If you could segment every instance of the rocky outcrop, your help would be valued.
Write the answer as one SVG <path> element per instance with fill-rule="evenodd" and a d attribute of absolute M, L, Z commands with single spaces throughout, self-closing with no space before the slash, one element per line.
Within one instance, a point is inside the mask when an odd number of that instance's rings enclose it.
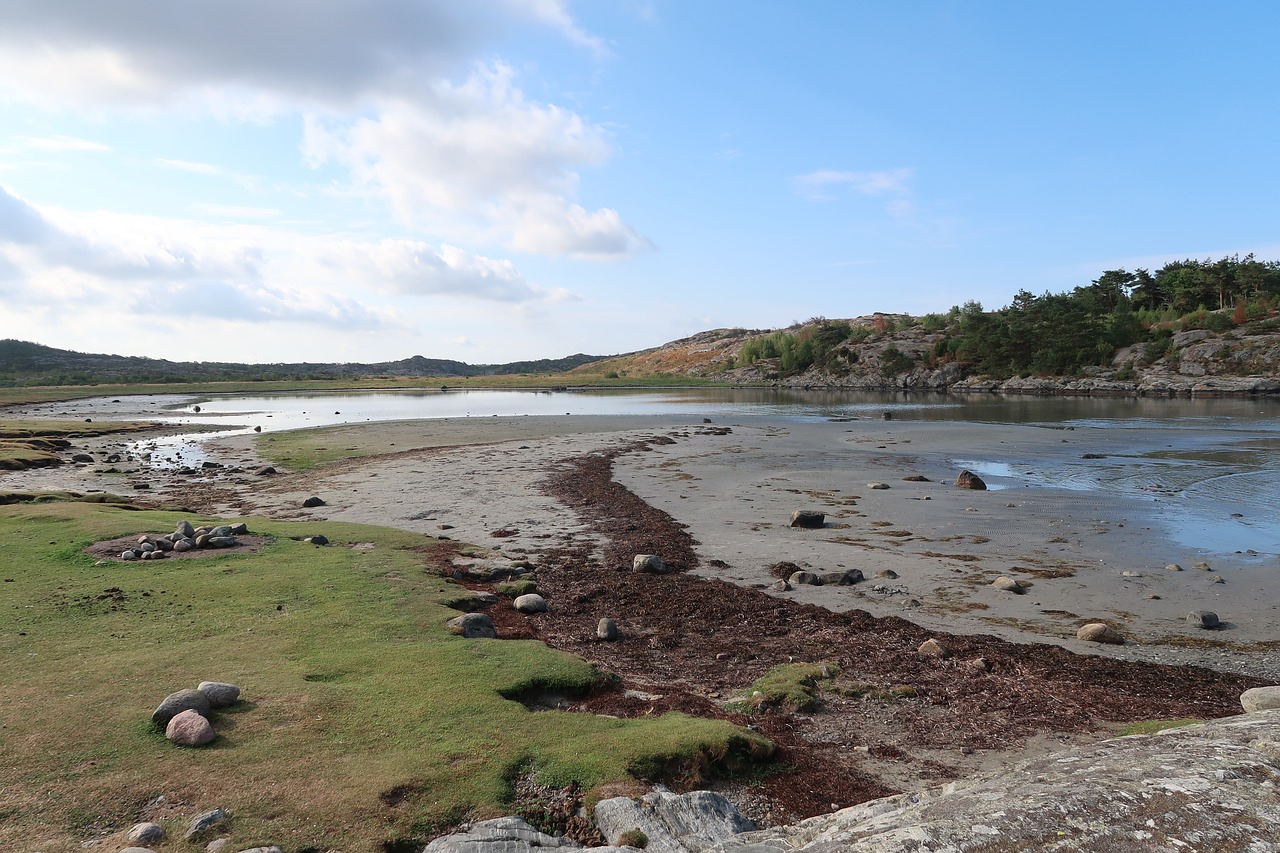
<path fill-rule="evenodd" d="M 1046 756 L 935 789 L 876 800 L 789 826 L 738 835 L 709 849 L 706 853 L 832 853 L 854 849 L 862 853 L 906 853 L 910 851 L 979 851 L 1052 850 L 1056 851 L 1205 850 L 1273 853 L 1280 849 L 1280 802 L 1274 794 L 1280 779 L 1280 709 L 1168 730 L 1152 735 L 1117 738 L 1086 749 Z"/>

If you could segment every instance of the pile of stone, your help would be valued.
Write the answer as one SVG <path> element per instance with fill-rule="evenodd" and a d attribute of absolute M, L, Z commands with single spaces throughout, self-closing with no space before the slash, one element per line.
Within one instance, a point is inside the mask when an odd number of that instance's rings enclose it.
<path fill-rule="evenodd" d="M 202 746 L 212 741 L 216 735 L 208 716 L 212 710 L 231 706 L 239 702 L 240 688 L 230 683 L 204 681 L 194 689 L 184 689 L 171 694 L 162 701 L 152 714 L 152 723 L 164 730 L 168 741 L 181 746 Z"/>
<path fill-rule="evenodd" d="M 184 520 L 177 523 L 174 533 L 163 535 L 146 534 L 139 537 L 137 546 L 122 551 L 120 558 L 125 561 L 164 559 L 171 552 L 181 553 L 197 549 L 216 549 L 236 547 L 239 543 L 235 537 L 248 534 L 247 524 L 242 524 L 194 527 L 190 522 Z"/>

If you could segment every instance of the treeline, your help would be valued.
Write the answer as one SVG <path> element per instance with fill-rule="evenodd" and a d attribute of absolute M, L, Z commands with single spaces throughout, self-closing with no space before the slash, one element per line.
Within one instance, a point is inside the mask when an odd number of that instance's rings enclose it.
<path fill-rule="evenodd" d="M 1016 375 L 1074 375 L 1089 367 L 1110 365 L 1118 349 L 1145 342 L 1138 361 L 1151 362 L 1165 354 L 1173 331 L 1202 328 L 1221 333 L 1242 325 L 1244 334 L 1275 330 L 1280 324 L 1273 316 L 1280 301 L 1280 261 L 1259 261 L 1252 255 L 1209 261 L 1185 260 L 1168 263 L 1157 271 L 1110 269 L 1091 282 L 1067 292 L 1036 295 L 1022 289 L 1008 306 L 989 312 L 973 300 L 944 314 L 930 314 L 922 317 L 877 315 L 870 326 L 816 318 L 806 323 L 743 343 L 736 366 L 746 366 L 762 359 L 778 359 L 777 375 L 793 375 L 815 366 L 834 373 L 847 372 L 858 359 L 855 344 L 911 329 L 942 333 L 925 359 L 929 368 L 957 360 L 969 371 L 1003 379 Z M 878 351 L 885 374 L 910 370 L 918 364 L 892 346 Z"/>

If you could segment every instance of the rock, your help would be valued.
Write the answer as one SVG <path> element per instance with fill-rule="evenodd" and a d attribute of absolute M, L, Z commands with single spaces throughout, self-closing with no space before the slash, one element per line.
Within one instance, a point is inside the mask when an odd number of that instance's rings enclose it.
<path fill-rule="evenodd" d="M 1027 590 L 1019 581 L 1005 576 L 1001 576 L 992 581 L 991 586 L 999 590 L 1021 595 Z"/>
<path fill-rule="evenodd" d="M 197 690 L 206 696 L 209 701 L 211 708 L 219 708 L 231 706 L 237 702 L 241 691 L 239 687 L 233 684 L 222 682 L 203 681 L 198 685 Z"/>
<path fill-rule="evenodd" d="M 1181 565 L 1174 563 L 1170 563 L 1165 565 L 1165 569 L 1169 571 L 1173 571 L 1178 572 L 1183 571 L 1183 567 Z"/>
<path fill-rule="evenodd" d="M 207 547 L 208 541 L 210 537 L 208 533 L 203 533 L 197 535 L 194 539 L 194 544 L 195 548 L 200 549 Z"/>
<path fill-rule="evenodd" d="M 1246 690 L 1241 694 L 1240 701 L 1244 711 L 1251 712 L 1280 709 L 1280 686 L 1265 686 Z"/>
<path fill-rule="evenodd" d="M 330 542 L 325 535 L 320 534 L 304 538 L 302 541 L 318 546 L 325 546 L 331 543 Z"/>
<path fill-rule="evenodd" d="M 267 465 L 257 469 L 253 472 L 255 476 L 266 476 L 276 474 L 277 470 L 273 466 Z"/>
<path fill-rule="evenodd" d="M 1095 622 L 1082 625 L 1077 632 L 1077 639 L 1084 641 L 1107 644 L 1124 644 L 1124 638 L 1112 628 L 1104 623 Z"/>
<path fill-rule="evenodd" d="M 540 849 L 561 848 L 579 848 L 578 844 L 570 839 L 543 834 L 520 817 L 501 817 L 471 824 L 465 831 L 443 836 L 432 841 L 423 849 L 422 853 L 534 853 Z"/>
<path fill-rule="evenodd" d="M 619 637 L 619 631 L 616 623 L 613 619 L 607 618 L 601 618 L 598 623 L 596 631 L 597 638 L 603 641 L 616 641 Z"/>
<path fill-rule="evenodd" d="M 1221 626 L 1217 614 L 1211 611 L 1199 610 L 1188 613 L 1186 619 L 1187 623 L 1197 628 L 1213 630 L 1217 629 Z"/>
<path fill-rule="evenodd" d="M 954 485 L 959 488 L 974 490 L 987 490 L 986 483 L 976 474 L 966 469 L 958 474 L 955 480 Z"/>
<path fill-rule="evenodd" d="M 225 536 L 211 535 L 206 538 L 206 546 L 212 548 L 229 548 L 238 546 L 238 541 L 233 537 L 229 535 Z"/>
<path fill-rule="evenodd" d="M 658 556 L 654 555 L 636 554 L 633 559 L 633 571 L 647 573 L 664 574 L 673 570 Z"/>
<path fill-rule="evenodd" d="M 1280 711 L 1269 711 L 1245 717 L 1230 717 L 1163 731 L 1155 735 L 1123 737 L 1011 764 L 935 788 L 878 799 L 790 825 L 734 836 L 700 853 L 918 853 L 922 851 L 1120 851 L 1191 850 L 1274 851 L 1280 834 L 1280 812 L 1270 780 L 1280 778 Z"/>
<path fill-rule="evenodd" d="M 143 845 L 149 845 L 162 841 L 165 836 L 165 831 L 162 825 L 152 822 L 143 822 L 135 825 L 127 832 L 126 839 L 131 842 Z"/>
<path fill-rule="evenodd" d="M 133 550 L 125 550 L 120 554 L 120 559 L 124 561 L 136 561 L 139 557 L 138 553 Z"/>
<path fill-rule="evenodd" d="M 168 695 L 152 713 L 152 720 L 155 725 L 162 728 L 166 727 L 172 718 L 183 711 L 192 710 L 203 716 L 208 714 L 211 707 L 208 698 L 198 690 L 192 689 L 184 689 Z"/>
<path fill-rule="evenodd" d="M 153 547 L 157 550 L 162 551 L 172 551 L 174 546 L 173 542 L 164 538 L 160 538 L 155 540 Z"/>
<path fill-rule="evenodd" d="M 319 497 L 314 496 L 306 499 L 301 503 L 304 508 L 310 508 L 324 506 L 327 504 Z"/>
<path fill-rule="evenodd" d="M 175 532 L 182 538 L 194 538 L 195 529 L 186 519 L 178 522 L 175 528 Z"/>
<path fill-rule="evenodd" d="M 1210 585 L 1217 584 L 1225 584 L 1226 582 L 1224 578 L 1219 575 L 1215 575 L 1209 583 Z"/>
<path fill-rule="evenodd" d="M 821 585 L 823 581 L 821 577 L 814 573 L 806 571 L 797 571 L 788 578 L 788 581 L 793 587 L 801 585 Z"/>
<path fill-rule="evenodd" d="M 779 579 L 773 583 L 771 587 L 774 591 L 783 592 L 791 591 L 793 588 L 789 582 L 785 580 Z"/>
<path fill-rule="evenodd" d="M 522 613 L 529 614 L 546 612 L 548 606 L 546 600 L 540 595 L 536 593 L 528 593 L 514 598 L 513 605 L 516 610 Z"/>
<path fill-rule="evenodd" d="M 921 482 L 919 483 L 931 482 L 927 477 L 920 475 L 909 475 L 902 478 L 904 482 Z"/>
<path fill-rule="evenodd" d="M 167 724 L 165 732 L 166 738 L 172 743 L 182 746 L 201 746 L 212 741 L 215 736 L 212 726 L 206 717 L 194 710 L 187 710 L 174 715 Z"/>
<path fill-rule="evenodd" d="M 191 820 L 184 834 L 184 840 L 189 841 L 196 840 L 210 830 L 219 826 L 226 822 L 230 816 L 220 808 L 216 808 L 210 811 L 200 814 Z"/>
<path fill-rule="evenodd" d="M 195 544 L 194 540 L 187 538 L 182 538 L 173 543 L 173 548 L 174 552 L 183 553 L 195 549 Z"/>
<path fill-rule="evenodd" d="M 94 457 L 85 453 L 78 453 L 71 456 L 71 461 L 77 463 L 83 463 L 90 464 L 95 463 Z"/>
<path fill-rule="evenodd" d="M 611 845 L 619 846 L 625 833 L 640 830 L 648 840 L 644 849 L 649 853 L 681 853 L 703 850 L 716 843 L 730 839 L 735 835 L 755 829 L 754 825 L 740 814 L 734 806 L 721 795 L 707 791 L 694 791 L 680 796 L 663 790 L 655 790 L 638 800 L 622 797 L 603 800 L 596 805 L 594 815 L 597 826 Z"/>
<path fill-rule="evenodd" d="M 868 488 L 874 490 L 887 490 L 891 487 L 887 484 L 882 482 L 870 482 L 866 484 Z"/>
<path fill-rule="evenodd" d="M 232 536 L 232 530 L 230 525 L 219 525 L 214 527 L 209 531 L 209 535 L 211 538 L 215 537 L 219 538 Z"/>
<path fill-rule="evenodd" d="M 497 634 L 491 619 L 488 615 L 481 613 L 467 613 L 449 620 L 447 624 L 452 633 L 468 638 L 497 639 Z"/>
<path fill-rule="evenodd" d="M 156 853 L 152 849 L 145 847 L 131 846 L 122 849 L 118 853 Z"/>
<path fill-rule="evenodd" d="M 1209 564 L 1205 561 L 1201 561 L 1194 564 L 1193 567 L 1194 569 L 1207 572 L 1212 570 Z"/>
<path fill-rule="evenodd" d="M 789 526 L 795 528 L 803 528 L 814 529 L 823 527 L 825 520 L 825 514 L 821 512 L 809 510 L 796 510 L 791 513 L 789 522 Z"/>
<path fill-rule="evenodd" d="M 901 576 L 897 572 L 891 569 L 885 569 L 876 573 L 875 578 L 893 579 L 897 579 Z"/>
<path fill-rule="evenodd" d="M 856 569 L 842 570 L 821 573 L 820 577 L 823 585 L 840 586 L 845 586 L 857 584 L 864 579 L 861 571 Z"/>
<path fill-rule="evenodd" d="M 211 841 L 204 847 L 205 853 L 219 853 L 230 845 L 231 839 L 225 836 Z"/>
<path fill-rule="evenodd" d="M 156 546 L 150 541 L 141 542 L 136 550 L 146 553 L 152 552 L 156 550 Z"/>
<path fill-rule="evenodd" d="M 922 643 L 917 650 L 918 654 L 923 657 L 928 657 L 945 659 L 950 655 L 949 650 L 935 639 L 931 638 Z"/>
<path fill-rule="evenodd" d="M 1141 573 L 1134 571 L 1129 570 L 1121 571 L 1121 576 L 1124 577 L 1133 578 L 1142 577 Z"/>
<path fill-rule="evenodd" d="M 247 523 L 241 522 L 229 526 L 229 535 L 236 536 L 249 534 Z"/>

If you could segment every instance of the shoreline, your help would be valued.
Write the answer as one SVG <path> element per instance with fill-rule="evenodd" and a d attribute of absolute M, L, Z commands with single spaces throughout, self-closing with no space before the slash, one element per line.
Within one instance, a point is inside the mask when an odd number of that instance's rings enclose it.
<path fill-rule="evenodd" d="M 778 595 L 833 610 L 900 616 L 925 627 L 1060 645 L 1082 653 L 1216 668 L 1280 679 L 1280 662 L 1266 664 L 1280 645 L 1275 634 L 1280 573 L 1274 554 L 1252 557 L 1202 551 L 1174 544 L 1151 517 L 1152 508 L 1120 496 L 1029 486 L 974 493 L 952 487 L 957 459 L 993 459 L 1015 447 L 1021 460 L 1041 458 L 1063 441 L 1109 454 L 1135 441 L 1131 430 L 1080 430 L 1065 439 L 1061 431 L 1028 425 L 868 420 L 805 422 L 769 418 L 715 418 L 728 435 L 694 435 L 704 425 L 673 416 L 577 416 L 497 417 L 378 422 L 323 428 L 328 443 L 355 442 L 387 454 L 357 458 L 298 474 L 256 479 L 247 472 L 267 462 L 256 453 L 253 435 L 213 439 L 205 451 L 221 465 L 184 479 L 162 469 L 149 471 L 155 486 L 139 493 L 127 487 L 137 476 L 99 474 L 82 465 L 0 474 L 0 489 L 112 490 L 141 500 L 204 505 L 216 512 L 359 521 L 438 535 L 446 523 L 451 537 L 534 557 L 563 536 L 588 534 L 537 487 L 559 461 L 662 432 L 691 433 L 680 441 L 619 459 L 613 476 L 647 503 L 686 525 L 698 544 L 701 576 L 759 588 L 776 580 L 769 567 L 786 561 L 805 571 L 861 570 L 865 581 L 849 587 L 800 587 Z M 1101 647 L 1074 639 L 1075 627 L 1090 619 L 1108 621 L 1131 641 L 1122 646 Z M 787 528 L 787 517 L 796 509 L 824 511 L 828 524 L 819 531 Z M 1212 610 L 1224 621 L 1225 631 L 1189 628 L 1185 616 L 1195 610 Z M 1028 588 L 1024 596 L 1001 592 L 989 586 L 1000 575 L 1015 578 Z M 304 512 L 299 503 L 314 492 L 329 506 Z M 130 410 L 123 400 L 118 415 L 145 418 L 146 411 Z M 497 543 L 491 533 L 514 528 L 520 533 Z M 424 483 L 432 484 L 429 505 L 420 506 Z M 930 482 L 904 482 L 907 476 L 926 476 Z"/>

